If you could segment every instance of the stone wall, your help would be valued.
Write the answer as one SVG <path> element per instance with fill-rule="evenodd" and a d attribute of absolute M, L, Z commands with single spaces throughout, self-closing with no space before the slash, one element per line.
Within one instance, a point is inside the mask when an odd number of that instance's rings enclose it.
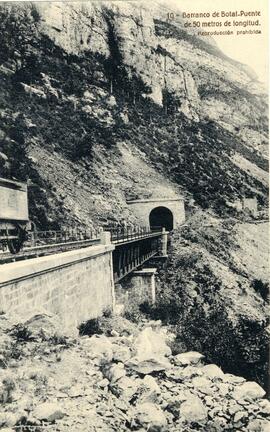
<path fill-rule="evenodd" d="M 115 247 L 111 245 L 98 245 L 74 251 L 2 265 L 0 276 L 0 311 L 16 313 L 23 318 L 29 317 L 30 312 L 45 311 L 56 314 L 60 317 L 65 329 L 74 330 L 82 321 L 99 316 L 104 309 L 112 308 L 114 303 L 114 287 L 112 267 L 112 251 Z"/>

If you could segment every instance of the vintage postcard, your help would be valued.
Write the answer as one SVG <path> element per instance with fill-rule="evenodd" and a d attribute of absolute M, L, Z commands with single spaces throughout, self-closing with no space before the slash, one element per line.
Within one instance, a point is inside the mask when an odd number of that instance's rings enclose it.
<path fill-rule="evenodd" d="M 267 432 L 270 428 L 269 354 L 268 145 L 268 95 L 269 25 L 267 0 L 193 0 L 105 1 L 0 1 L 0 430 L 4 432 L 126 432 Z"/>

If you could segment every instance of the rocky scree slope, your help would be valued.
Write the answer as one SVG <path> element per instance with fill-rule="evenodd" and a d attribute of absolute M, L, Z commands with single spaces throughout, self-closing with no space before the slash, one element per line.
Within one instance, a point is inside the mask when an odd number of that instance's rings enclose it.
<path fill-rule="evenodd" d="M 261 209 L 267 204 L 267 192 L 265 147 L 267 140 L 267 116 L 265 95 L 260 85 L 248 70 L 224 56 L 212 43 L 187 34 L 178 23 L 168 24 L 163 17 L 164 10 L 155 5 L 155 17 L 143 4 L 126 2 L 74 3 L 29 3 L 22 4 L 2 4 L 0 8 L 1 45 L 1 108 L 0 153 L 1 175 L 29 181 L 31 218 L 40 226 L 56 227 L 62 224 L 100 224 L 119 219 L 124 215 L 127 220 L 135 221 L 125 202 L 126 198 L 150 197 L 155 189 L 158 196 L 176 196 L 181 193 L 201 207 L 212 207 L 217 213 L 232 212 L 230 204 L 242 196 L 256 196 Z M 129 172 L 132 157 L 139 169 L 140 176 Z"/>
<path fill-rule="evenodd" d="M 137 326 L 119 316 L 99 319 L 96 333 L 73 338 L 61 332 L 61 325 L 56 317 L 42 314 L 32 316 L 24 323 L 3 314 L 0 318 L 0 374 L 0 426 L 4 431 L 27 430 L 72 431 L 147 431 L 151 432 L 184 431 L 222 432 L 226 431 L 267 432 L 270 421 L 270 402 L 264 399 L 265 391 L 256 383 L 224 372 L 214 364 L 206 364 L 203 355 L 195 351 L 172 355 L 169 345 L 173 344 L 174 337 L 169 328 L 163 327 L 159 321 L 143 322 Z"/>

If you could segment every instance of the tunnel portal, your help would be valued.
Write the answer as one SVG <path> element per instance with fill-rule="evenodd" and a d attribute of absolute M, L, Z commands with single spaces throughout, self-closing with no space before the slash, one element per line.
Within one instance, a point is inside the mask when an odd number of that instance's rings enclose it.
<path fill-rule="evenodd" d="M 174 229 L 178 226 L 184 223 L 185 219 L 185 210 L 184 199 L 183 197 L 173 198 L 147 198 L 132 200 L 127 200 L 127 204 L 129 205 L 130 209 L 136 217 L 139 225 L 150 228 L 155 227 L 163 227 L 170 231 Z"/>
<path fill-rule="evenodd" d="M 155 208 L 150 212 L 149 219 L 149 224 L 151 229 L 164 228 L 168 231 L 172 231 L 173 229 L 173 215 L 171 211 L 167 208 L 162 206 L 160 206 Z"/>

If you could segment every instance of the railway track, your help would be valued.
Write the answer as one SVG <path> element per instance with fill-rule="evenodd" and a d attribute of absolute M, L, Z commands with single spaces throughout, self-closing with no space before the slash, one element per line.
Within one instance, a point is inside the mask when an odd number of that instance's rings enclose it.
<path fill-rule="evenodd" d="M 99 238 L 94 238 L 96 239 L 91 239 L 75 241 L 66 242 L 53 244 L 49 244 L 32 247 L 27 247 L 19 253 L 15 255 L 10 253 L 11 252 L 6 252 L 0 253 L 0 265 L 29 259 L 34 258 L 45 256 L 57 253 L 65 252 L 70 251 L 74 249 L 80 248 L 84 248 L 99 243 Z"/>

